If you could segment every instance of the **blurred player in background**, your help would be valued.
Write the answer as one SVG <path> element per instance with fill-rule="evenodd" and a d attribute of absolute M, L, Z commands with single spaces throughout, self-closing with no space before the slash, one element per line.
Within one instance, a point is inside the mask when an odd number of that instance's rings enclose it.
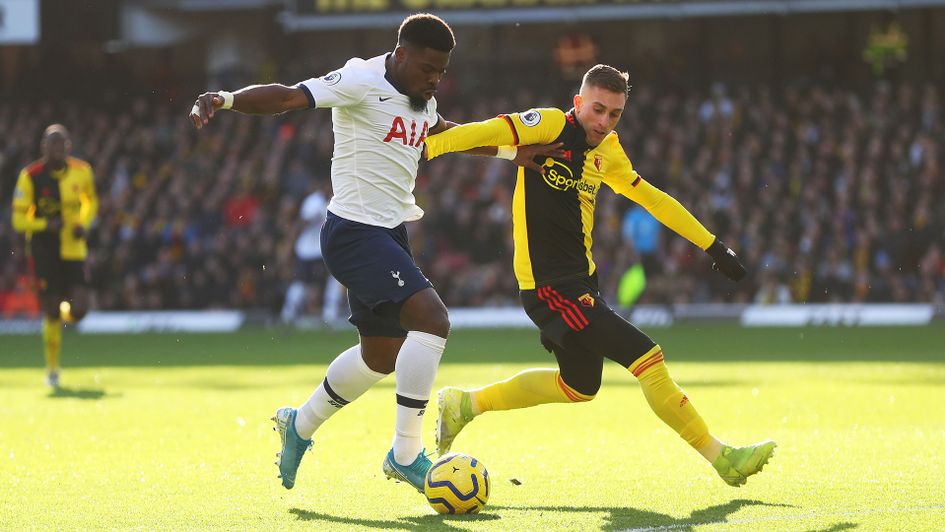
<path fill-rule="evenodd" d="M 447 68 L 456 39 L 446 22 L 430 14 L 408 16 L 400 26 L 395 51 L 369 59 L 351 58 L 341 69 L 290 87 L 277 84 L 247 87 L 238 91 L 205 93 L 197 99 L 190 116 L 197 129 L 206 125 L 218 109 L 230 109 L 249 114 L 276 114 L 299 109 L 331 108 L 335 143 L 331 171 L 333 193 L 321 235 L 321 251 L 330 273 L 347 288 L 352 322 L 358 329 L 361 342 L 340 354 L 329 366 L 324 381 L 300 408 L 281 407 L 274 417 L 283 443 L 278 462 L 283 487 L 292 489 L 303 453 L 312 446 L 312 436 L 327 418 L 358 397 L 391 372 L 396 372 L 396 422 L 393 443 L 382 464 L 385 476 L 408 483 L 421 492 L 430 461 L 423 451 L 421 435 L 422 420 L 450 328 L 447 310 L 436 291 L 417 266 L 410 251 L 405 222 L 420 220 L 423 215 L 413 195 L 418 164 L 426 137 L 453 126 L 438 114 L 435 91 Z M 515 161 L 540 169 L 531 159 L 549 148 L 537 146 Z"/>
<path fill-rule="evenodd" d="M 322 285 L 322 304 L 321 319 L 331 325 L 337 320 L 339 304 L 344 290 L 343 286 L 328 272 L 322 257 L 320 237 L 321 229 L 325 221 L 328 199 L 320 187 L 316 187 L 304 198 L 299 209 L 299 216 L 305 224 L 296 241 L 294 249 L 297 260 L 295 278 L 287 290 L 281 314 L 281 318 L 284 323 L 291 324 L 296 322 L 307 305 L 309 289 L 313 286 Z"/>
<path fill-rule="evenodd" d="M 513 198 L 514 268 L 520 287 L 521 300 L 527 314 L 539 328 L 541 344 L 556 356 L 560 369 L 533 369 L 473 391 L 447 387 L 438 394 L 439 417 L 437 425 L 438 452 L 446 453 L 460 430 L 474 417 L 488 411 L 516 409 L 557 402 L 580 402 L 592 400 L 599 390 L 604 357 L 623 365 L 637 378 L 652 410 L 711 463 L 725 482 L 736 487 L 746 482 L 747 477 L 760 471 L 773 452 L 776 443 L 769 441 L 745 447 L 730 447 L 714 437 L 688 397 L 671 378 L 664 363 L 662 349 L 644 333 L 615 313 L 601 297 L 591 251 L 595 198 L 602 183 L 646 208 L 656 219 L 708 253 L 719 271 L 736 282 L 747 273 L 735 254 L 674 199 L 645 181 L 635 172 L 614 130 L 622 115 L 629 92 L 628 75 L 608 66 L 598 64 L 585 74 L 579 94 L 574 96 L 574 108 L 566 112 L 556 109 L 536 109 L 454 128 L 427 139 L 427 156 L 431 159 L 441 154 L 489 146 L 509 155 L 520 144 L 562 143 L 563 156 L 543 158 L 544 174 L 528 168 L 520 168 Z"/>
<path fill-rule="evenodd" d="M 46 129 L 41 140 L 42 158 L 30 164 L 20 172 L 14 192 L 12 223 L 15 230 L 25 235 L 44 317 L 42 331 L 48 386 L 59 388 L 62 322 L 75 323 L 82 319 L 88 311 L 90 298 L 88 272 L 84 264 L 88 254 L 87 235 L 99 207 L 91 167 L 87 162 L 71 157 L 71 142 L 69 133 L 64 126 L 55 123 Z"/>

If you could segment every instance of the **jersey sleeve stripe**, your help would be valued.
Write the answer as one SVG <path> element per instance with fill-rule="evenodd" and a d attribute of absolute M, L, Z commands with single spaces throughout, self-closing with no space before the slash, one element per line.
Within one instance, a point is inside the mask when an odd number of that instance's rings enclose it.
<path fill-rule="evenodd" d="M 513 137 L 513 143 L 516 147 L 519 143 L 519 136 L 515 127 L 514 123 L 511 118 L 507 115 L 500 115 L 507 123 L 512 131 Z"/>
<path fill-rule="evenodd" d="M 296 84 L 296 87 L 301 89 L 305 94 L 307 98 L 310 108 L 315 108 L 316 104 L 314 97 L 310 89 L 303 83 Z"/>
<path fill-rule="evenodd" d="M 637 175 L 635 179 L 631 182 L 631 187 L 636 187 L 640 182 L 642 178 L 641 176 Z"/>

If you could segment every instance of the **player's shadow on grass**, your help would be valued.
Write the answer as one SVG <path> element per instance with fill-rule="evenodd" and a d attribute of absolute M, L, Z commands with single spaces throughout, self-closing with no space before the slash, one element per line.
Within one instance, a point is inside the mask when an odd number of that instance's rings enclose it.
<path fill-rule="evenodd" d="M 114 397 L 115 394 L 109 395 L 105 390 L 99 389 L 71 388 L 67 387 L 59 387 L 51 390 L 46 397 L 55 399 L 68 398 L 87 400 L 99 400 L 108 397 Z"/>
<path fill-rule="evenodd" d="M 725 524 L 730 515 L 745 507 L 754 506 L 793 507 L 791 505 L 744 499 L 735 499 L 727 503 L 711 506 L 701 510 L 695 510 L 687 517 L 681 519 L 655 512 L 627 507 L 602 507 L 536 506 L 489 506 L 493 510 L 527 511 L 599 514 L 605 513 L 605 522 L 599 530 L 607 531 L 633 529 L 640 530 L 648 530 L 652 529 L 690 531 L 701 525 L 710 524 Z M 585 528 L 580 525 L 580 517 L 575 515 L 572 519 L 578 529 Z"/>
<path fill-rule="evenodd" d="M 351 525 L 365 527 L 371 529 L 400 530 L 464 530 L 451 525 L 451 521 L 466 523 L 484 522 L 498 520 L 500 516 L 487 512 L 473 515 L 427 515 L 416 517 L 406 517 L 394 520 L 364 519 L 336 516 L 297 508 L 293 508 L 288 511 L 297 516 L 298 520 L 321 522 L 328 524 Z"/>
<path fill-rule="evenodd" d="M 841 531 L 853 529 L 858 527 L 857 523 L 845 522 L 841 522 L 833 525 L 828 528 L 820 529 L 813 529 L 807 532 L 841 532 Z"/>
<path fill-rule="evenodd" d="M 363 519 L 338 516 L 296 508 L 288 510 L 302 521 L 312 521 L 343 525 L 354 525 L 375 529 L 412 530 L 458 530 L 450 523 L 454 521 L 463 523 L 493 521 L 498 520 L 502 517 L 491 512 L 496 510 L 582 514 L 605 514 L 605 522 L 600 529 L 605 531 L 635 529 L 647 530 L 652 529 L 690 531 L 703 524 L 725 524 L 730 515 L 745 507 L 754 506 L 793 507 L 790 505 L 743 499 L 736 499 L 729 502 L 694 511 L 688 517 L 680 519 L 660 513 L 627 507 L 547 506 L 508 506 L 494 505 L 488 506 L 485 513 L 476 515 L 451 516 L 447 515 L 428 515 L 417 517 L 407 517 L 394 520 Z M 574 515 L 569 518 L 575 529 L 591 529 L 591 524 L 583 523 L 580 515 Z M 838 531 L 846 528 L 831 528 Z M 845 523 L 834 526 L 849 525 Z"/>

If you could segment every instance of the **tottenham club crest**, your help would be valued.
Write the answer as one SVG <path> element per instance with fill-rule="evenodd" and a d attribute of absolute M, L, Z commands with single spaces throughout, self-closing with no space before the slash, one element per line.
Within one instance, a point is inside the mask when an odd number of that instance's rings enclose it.
<path fill-rule="evenodd" d="M 334 71 L 323 77 L 322 80 L 325 84 L 330 86 L 336 84 L 340 81 L 341 77 L 341 73 L 338 71 Z"/>
<path fill-rule="evenodd" d="M 541 115 L 538 111 L 534 110 L 530 110 L 519 116 L 523 124 L 528 127 L 534 127 L 539 123 L 541 119 Z"/>
<path fill-rule="evenodd" d="M 399 287 L 403 287 L 405 285 L 405 281 L 401 279 L 400 275 L 402 273 L 399 271 L 396 272 L 392 270 L 390 271 L 392 278 L 396 280 Z"/>

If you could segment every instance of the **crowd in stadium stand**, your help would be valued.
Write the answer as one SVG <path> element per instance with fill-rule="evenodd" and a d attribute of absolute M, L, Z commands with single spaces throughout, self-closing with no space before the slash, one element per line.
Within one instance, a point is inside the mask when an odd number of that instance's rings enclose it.
<path fill-rule="evenodd" d="M 945 125 L 940 86 L 877 84 L 861 91 L 834 85 L 806 85 L 777 92 L 766 86 L 732 88 L 717 84 L 701 92 L 658 91 L 645 86 L 635 88 L 617 131 L 638 173 L 676 198 L 740 255 L 752 274 L 737 286 L 711 270 L 708 256 L 605 188 L 598 198 L 594 253 L 604 296 L 616 302 L 618 282 L 633 264 L 643 263 L 647 284 L 640 303 L 733 302 L 945 302 Z M 29 310 L 27 266 L 20 237 L 10 227 L 10 198 L 18 170 L 38 155 L 39 135 L 50 122 L 63 122 L 72 132 L 75 156 L 88 160 L 94 169 L 102 207 L 91 237 L 90 270 L 98 309 L 278 308 L 295 271 L 294 241 L 303 225 L 297 213 L 303 197 L 319 189 L 330 194 L 329 173 L 332 143 L 329 111 L 297 112 L 275 117 L 249 117 L 219 112 L 211 127 L 196 132 L 186 117 L 190 103 L 169 105 L 139 99 L 117 111 L 62 100 L 32 107 L 0 101 L 0 215 L 0 251 L 0 315 Z M 512 268 L 510 207 L 515 168 L 507 161 L 453 154 L 421 165 L 415 193 L 427 216 L 410 226 L 413 249 L 420 265 L 449 306 L 516 305 L 518 295 Z M 440 109 L 445 118 L 458 122 L 488 118 L 499 113 L 568 103 L 524 88 L 508 98 L 459 98 L 459 88 L 443 85 Z M 317 289 L 308 300 L 312 313 L 321 308 Z"/>

